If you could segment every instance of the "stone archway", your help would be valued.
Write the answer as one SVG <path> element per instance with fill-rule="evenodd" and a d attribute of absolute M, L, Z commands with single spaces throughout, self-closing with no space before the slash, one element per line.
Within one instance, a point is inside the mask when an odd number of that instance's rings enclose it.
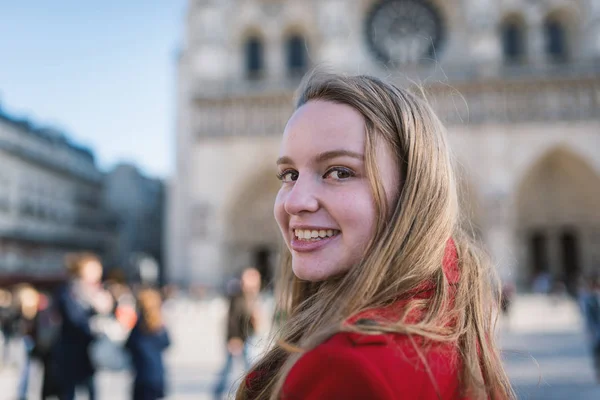
<path fill-rule="evenodd" d="M 541 274 L 547 274 L 552 277 L 554 282 L 562 282 L 571 293 L 575 292 L 578 276 L 600 270 L 600 192 L 600 176 L 580 156 L 565 148 L 557 148 L 547 153 L 532 166 L 519 185 L 516 199 L 517 211 L 517 235 L 520 248 L 520 282 L 531 284 L 535 278 Z"/>
<path fill-rule="evenodd" d="M 237 275 L 244 267 L 251 266 L 256 267 L 261 272 L 264 286 L 270 286 L 273 281 L 280 243 L 280 234 L 273 215 L 273 207 L 275 198 L 280 185 L 274 174 L 267 171 L 252 178 L 238 193 L 227 210 L 225 232 L 225 239 L 223 253 L 228 276 Z"/>

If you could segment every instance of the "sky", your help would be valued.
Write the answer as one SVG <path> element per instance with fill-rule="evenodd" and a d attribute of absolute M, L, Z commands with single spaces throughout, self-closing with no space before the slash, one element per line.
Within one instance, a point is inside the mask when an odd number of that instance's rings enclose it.
<path fill-rule="evenodd" d="M 52 126 L 64 131 L 74 142 L 91 148 L 101 169 L 108 170 L 118 162 L 135 163 L 146 175 L 165 178 L 172 174 L 174 161 L 176 57 L 184 30 L 186 0 L 116 0 L 94 1 L 70 0 L 0 0 L 0 106 L 7 113 L 16 117 L 24 117 L 39 125 Z"/>

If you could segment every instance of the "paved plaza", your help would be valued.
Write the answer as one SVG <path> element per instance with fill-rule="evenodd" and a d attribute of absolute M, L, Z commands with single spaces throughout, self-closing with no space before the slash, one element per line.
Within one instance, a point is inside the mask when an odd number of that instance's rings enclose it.
<path fill-rule="evenodd" d="M 595 384 L 587 349 L 581 321 L 575 304 L 565 300 L 551 301 L 543 297 L 528 296 L 517 298 L 513 312 L 509 320 L 502 320 L 499 327 L 501 343 L 510 376 L 521 399 L 564 399 L 573 400 L 600 399 L 600 385 Z M 199 302 L 180 300 L 167 305 L 173 345 L 167 354 L 171 388 L 169 399 L 178 400 L 202 400 L 211 398 L 210 391 L 224 358 L 223 330 L 226 305 L 222 298 Z M 128 373 L 117 373 L 101 372 L 98 378 L 99 400 L 126 400 L 128 396 L 131 379 Z M 0 370 L 0 400 L 15 400 L 17 375 L 17 368 L 8 366 Z M 29 400 L 37 400 L 39 388 L 39 368 L 33 368 Z M 258 339 L 252 348 L 255 357 L 266 344 L 265 339 Z M 270 307 L 268 299 L 264 305 L 264 322 L 268 321 Z M 242 372 L 241 361 L 236 370 L 238 377 Z M 232 386 L 237 381 L 232 376 Z M 263 333 L 268 329 L 264 326 Z"/>

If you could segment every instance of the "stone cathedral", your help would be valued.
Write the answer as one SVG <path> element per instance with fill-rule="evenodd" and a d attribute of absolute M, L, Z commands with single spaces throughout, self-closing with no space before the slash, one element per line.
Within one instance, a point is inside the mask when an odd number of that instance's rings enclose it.
<path fill-rule="evenodd" d="M 476 235 L 485 243 L 502 277 L 526 289 L 538 274 L 547 272 L 573 290 L 579 276 L 600 270 L 600 0 L 189 0 L 177 73 L 176 170 L 171 184 L 168 217 L 168 276 L 172 282 L 218 288 L 241 268 L 252 265 L 271 275 L 281 242 L 271 209 L 280 184 L 274 173 L 281 133 L 293 109 L 293 95 L 303 74 L 315 66 L 323 65 L 338 72 L 373 74 L 408 88 L 423 88 L 429 101 L 448 128 L 449 138 L 460 174 L 460 195 Z"/>

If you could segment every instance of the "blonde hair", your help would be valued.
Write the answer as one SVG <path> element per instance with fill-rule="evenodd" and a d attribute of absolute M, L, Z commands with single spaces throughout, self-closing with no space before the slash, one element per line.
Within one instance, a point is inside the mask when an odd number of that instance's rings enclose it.
<path fill-rule="evenodd" d="M 269 350 L 251 371 L 258 371 L 251 389 L 242 384 L 237 393 L 237 399 L 265 399 L 278 397 L 288 373 L 303 352 L 313 349 L 337 332 L 350 330 L 367 333 L 388 332 L 419 336 L 431 342 L 453 343 L 461 354 L 460 380 L 463 392 L 472 398 L 505 399 L 515 397 L 493 340 L 497 304 L 492 289 L 493 268 L 481 250 L 461 228 L 456 183 L 444 127 L 426 102 L 407 91 L 368 76 L 345 76 L 315 72 L 306 78 L 299 90 L 296 108 L 315 100 L 328 101 L 351 106 L 364 117 L 366 134 L 365 163 L 377 211 L 376 228 L 362 260 L 341 277 L 321 282 L 305 282 L 295 277 L 291 268 L 291 255 L 287 249 L 283 250 L 278 293 L 280 311 L 289 316 L 279 332 L 279 342 Z M 388 210 L 385 193 L 377 168 L 375 148 L 378 140 L 385 143 L 396 153 L 401 176 L 399 200 Z M 407 299 L 407 310 L 420 310 L 422 317 L 416 322 L 401 318 L 388 324 L 373 326 L 343 324 L 349 318 L 369 309 L 379 308 L 395 303 L 404 295 Z M 458 283 L 451 288 L 443 269 L 442 262 L 450 237 L 456 246 L 460 276 Z M 411 297 L 410 293 L 429 280 L 436 286 L 433 295 L 426 299 Z"/>
<path fill-rule="evenodd" d="M 89 252 L 78 252 L 76 253 L 69 253 L 65 255 L 65 265 L 68 272 L 70 276 L 75 277 L 80 277 L 84 266 L 89 262 L 95 262 L 100 263 L 100 258 L 96 254 Z"/>
<path fill-rule="evenodd" d="M 138 305 L 141 316 L 142 327 L 149 333 L 155 333 L 161 330 L 163 326 L 162 309 L 162 298 L 160 293 L 156 290 L 146 288 L 148 289 L 142 289 L 138 294 Z"/>
<path fill-rule="evenodd" d="M 19 284 L 15 289 L 15 297 L 16 301 L 19 311 L 22 315 L 28 319 L 33 319 L 38 311 L 40 300 L 40 295 L 38 291 L 32 286 L 28 284 Z"/>

